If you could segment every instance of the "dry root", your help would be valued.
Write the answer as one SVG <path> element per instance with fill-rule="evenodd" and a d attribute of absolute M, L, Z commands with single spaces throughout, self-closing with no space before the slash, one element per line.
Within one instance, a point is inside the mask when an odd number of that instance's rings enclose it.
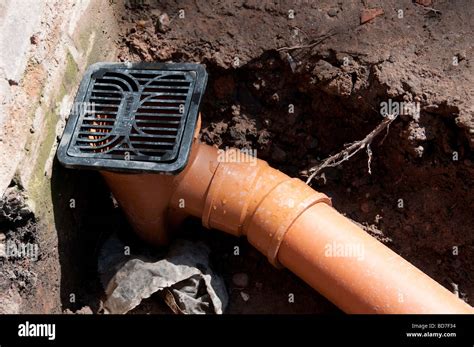
<path fill-rule="evenodd" d="M 382 122 L 362 140 L 354 142 L 345 146 L 345 149 L 336 154 L 329 157 L 322 161 L 320 164 L 313 167 L 308 170 L 309 176 L 305 183 L 308 184 L 324 169 L 328 167 L 335 167 L 348 160 L 358 152 L 365 148 L 368 156 L 368 172 L 371 174 L 372 151 L 370 147 L 375 137 L 387 128 L 387 132 L 382 142 L 385 138 L 387 136 L 390 124 L 397 118 L 397 115 L 389 115 L 384 118 Z"/>

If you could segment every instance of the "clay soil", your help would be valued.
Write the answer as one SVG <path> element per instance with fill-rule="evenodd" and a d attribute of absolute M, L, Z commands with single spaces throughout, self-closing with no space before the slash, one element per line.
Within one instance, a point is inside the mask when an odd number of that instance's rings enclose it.
<path fill-rule="evenodd" d="M 210 75 L 202 112 L 203 126 L 200 140 L 223 148 L 230 146 L 257 150 L 258 156 L 289 175 L 305 179 L 305 170 L 329 155 L 336 153 L 347 143 L 364 138 L 380 121 L 380 103 L 389 100 L 419 102 L 420 117 L 402 116 L 392 124 L 384 141 L 381 136 L 373 143 L 372 174 L 368 174 L 366 153 L 362 152 L 344 164 L 324 171 L 324 177 L 314 181 L 312 186 L 332 197 L 334 206 L 349 217 L 366 226 L 368 232 L 470 303 L 474 303 L 473 172 L 473 88 L 472 42 L 468 33 L 473 31 L 474 8 L 469 1 L 435 1 L 428 7 L 409 1 L 164 1 L 127 6 L 123 18 L 120 60 L 195 62 L 205 63 Z M 334 307 L 288 272 L 275 270 L 246 241 L 203 230 L 196 221 L 186 227 L 194 233 L 203 235 L 212 246 L 215 266 L 226 278 L 231 298 L 228 313 L 303 313 L 336 311 Z M 247 273 L 251 281 L 246 289 L 237 289 L 230 278 L 237 272 Z M 368 8 L 380 8 L 385 13 L 361 25 L 361 12 Z M 244 250 L 239 257 L 233 256 L 232 249 L 237 243 Z M 295 303 L 288 303 L 288 293 L 295 294 Z M 241 296 L 242 290 L 251 298 L 246 303 Z"/>
<path fill-rule="evenodd" d="M 364 150 L 337 167 L 328 169 L 310 185 L 331 197 L 335 208 L 362 225 L 372 235 L 474 306 L 474 182 L 474 108 L 474 76 L 472 40 L 474 9 L 470 1 L 433 0 L 428 7 L 409 0 L 363 1 L 296 1 L 291 0 L 261 1 L 149 1 L 117 3 L 117 15 L 121 29 L 117 61 L 199 62 L 206 65 L 210 79 L 201 109 L 203 123 L 200 140 L 221 148 L 232 147 L 256 149 L 258 157 L 291 176 L 306 179 L 308 169 L 327 157 L 340 151 L 344 145 L 363 138 L 381 122 L 380 105 L 387 100 L 413 102 L 420 104 L 420 115 L 401 115 L 372 144 L 371 175 L 368 171 L 368 158 Z M 61 310 L 90 310 L 100 312 L 102 291 L 96 271 L 97 253 L 107 234 L 116 230 L 125 235 L 132 235 L 119 208 L 114 208 L 99 174 L 66 170 L 55 163 L 52 186 L 61 270 L 60 294 Z M 187 220 L 179 236 L 204 240 L 211 248 L 212 266 L 225 278 L 230 299 L 226 313 L 319 313 L 340 312 L 337 308 L 288 271 L 276 269 L 245 240 L 202 228 L 197 220 Z M 135 311 L 141 313 L 163 312 L 153 296 Z M 361 25 L 361 11 L 372 8 L 382 9 L 384 13 Z M 250 281 L 245 288 L 237 287 L 231 279 L 235 273 L 246 273 Z M 66 207 L 72 194 L 80 202 L 74 212 Z M 234 256 L 234 246 L 240 246 L 240 255 Z M 71 303 L 69 296 L 73 291 L 78 299 Z M 288 302 L 289 294 L 294 294 L 294 302 Z M 34 307 L 25 310 L 39 311 Z"/>
<path fill-rule="evenodd" d="M 470 303 L 474 304 L 474 232 L 473 158 L 471 149 L 474 130 L 472 109 L 474 77 L 471 61 L 474 7 L 467 1 L 437 1 L 428 7 L 407 1 L 164 1 L 126 8 L 122 18 L 124 30 L 119 58 L 123 60 L 198 62 L 205 63 L 210 76 L 202 111 L 203 126 L 200 140 L 223 148 L 230 146 L 257 150 L 258 156 L 289 175 L 304 178 L 306 170 L 324 158 L 341 150 L 345 144 L 364 138 L 380 121 L 380 103 L 389 100 L 419 102 L 420 117 L 402 116 L 392 124 L 384 141 L 382 135 L 373 143 L 372 174 L 368 173 L 367 155 L 363 151 L 344 164 L 324 171 L 324 177 L 314 181 L 312 186 L 332 197 L 334 206 L 349 217 L 366 226 L 368 232 Z M 307 313 L 336 311 L 334 307 L 289 272 L 276 270 L 245 241 L 201 229 L 198 222 L 187 227 L 203 235 L 212 245 L 215 265 L 226 278 L 231 297 L 228 313 Z M 232 274 L 246 272 L 251 280 L 248 287 L 240 290 L 231 282 Z M 361 10 L 378 7 L 385 13 L 361 25 Z M 240 256 L 233 256 L 232 251 L 236 243 L 244 249 Z M 288 293 L 295 294 L 295 303 L 288 303 Z M 169 24 L 159 18 L 165 13 L 171 18 Z M 247 303 L 242 299 L 240 291 L 250 295 Z M 453 56 L 459 64 L 453 65 Z"/>

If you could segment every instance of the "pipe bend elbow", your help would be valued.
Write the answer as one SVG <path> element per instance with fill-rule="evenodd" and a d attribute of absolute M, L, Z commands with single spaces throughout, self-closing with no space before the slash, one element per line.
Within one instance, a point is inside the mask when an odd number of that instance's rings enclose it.
<path fill-rule="evenodd" d="M 286 233 L 297 218 L 309 208 L 315 204 L 320 203 L 331 205 L 330 199 L 325 195 L 315 191 L 299 179 L 291 178 L 278 170 L 272 168 L 264 161 L 256 159 L 253 161 L 245 162 L 228 162 L 218 161 L 208 187 L 202 210 L 202 222 L 205 227 L 218 229 L 237 236 L 245 235 L 251 244 L 264 254 L 273 265 L 280 267 L 278 260 L 278 251 Z"/>

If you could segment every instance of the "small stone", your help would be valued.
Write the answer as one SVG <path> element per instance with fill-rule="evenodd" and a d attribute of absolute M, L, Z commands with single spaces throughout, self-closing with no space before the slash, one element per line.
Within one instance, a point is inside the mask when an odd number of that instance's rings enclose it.
<path fill-rule="evenodd" d="M 247 302 L 250 298 L 250 295 L 244 292 L 240 292 L 240 294 L 242 298 L 245 301 L 243 302 Z"/>
<path fill-rule="evenodd" d="M 249 282 L 249 276 L 245 273 L 237 273 L 233 275 L 232 280 L 233 284 L 238 287 L 240 288 L 244 288 L 248 286 Z"/>
<path fill-rule="evenodd" d="M 360 206 L 360 210 L 364 213 L 368 213 L 370 210 L 370 208 L 368 202 L 362 202 Z"/>
<path fill-rule="evenodd" d="M 170 26 L 170 20 L 169 16 L 165 13 L 164 13 L 160 15 L 158 21 L 158 31 L 161 31 L 159 32 L 164 33 L 170 30 L 169 24 Z"/>
<path fill-rule="evenodd" d="M 421 158 L 423 155 L 424 151 L 424 147 L 420 145 L 415 148 L 414 149 L 414 153 L 416 157 Z"/>
<path fill-rule="evenodd" d="M 74 313 L 78 314 L 93 314 L 93 312 L 89 306 L 85 306 L 83 307 L 79 310 Z"/>
<path fill-rule="evenodd" d="M 35 34 L 31 36 L 30 39 L 30 43 L 34 45 L 37 45 L 39 42 L 39 38 L 37 34 Z"/>
<path fill-rule="evenodd" d="M 338 11 L 336 8 L 332 8 L 327 11 L 328 16 L 333 17 L 335 17 L 337 15 Z"/>
<path fill-rule="evenodd" d="M 384 13 L 383 9 L 379 8 L 375 8 L 371 9 L 364 9 L 361 11 L 360 18 L 360 24 L 364 24 L 372 20 L 376 17 L 384 14 Z"/>
<path fill-rule="evenodd" d="M 240 105 L 233 105 L 231 106 L 232 116 L 235 117 L 241 116 L 240 115 Z"/>
<path fill-rule="evenodd" d="M 147 26 L 147 21 L 145 20 L 138 20 L 137 22 L 137 26 L 143 28 Z"/>
<path fill-rule="evenodd" d="M 151 9 L 150 12 L 151 15 L 154 16 L 159 17 L 161 15 L 161 11 L 158 9 Z"/>

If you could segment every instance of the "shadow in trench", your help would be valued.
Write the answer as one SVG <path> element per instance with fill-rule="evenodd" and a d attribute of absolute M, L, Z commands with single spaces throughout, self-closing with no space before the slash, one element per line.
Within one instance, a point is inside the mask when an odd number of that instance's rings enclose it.
<path fill-rule="evenodd" d="M 53 166 L 51 185 L 55 225 L 58 236 L 58 249 L 61 271 L 60 296 L 63 310 L 68 309 L 75 311 L 85 306 L 89 306 L 94 313 L 101 309 L 99 300 L 103 292 L 97 273 L 97 261 L 101 245 L 104 239 L 122 225 L 127 225 L 119 209 L 114 209 L 109 191 L 98 172 L 92 171 L 66 169 L 55 159 Z"/>

